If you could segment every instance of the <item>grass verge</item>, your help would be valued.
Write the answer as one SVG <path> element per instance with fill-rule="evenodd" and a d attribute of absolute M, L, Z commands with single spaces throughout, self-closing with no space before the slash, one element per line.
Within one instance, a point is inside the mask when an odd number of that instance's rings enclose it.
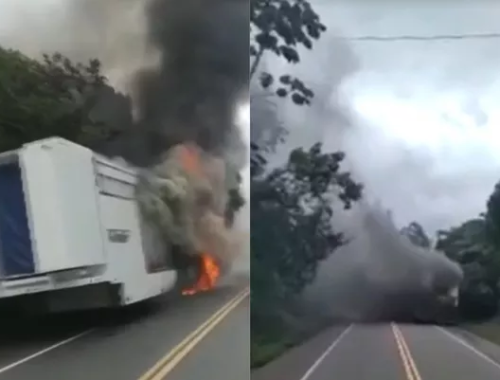
<path fill-rule="evenodd" d="M 479 324 L 473 324 L 462 326 L 461 327 L 466 330 L 480 337 L 498 345 L 500 345 L 500 324 L 499 320 L 494 322 L 487 322 Z"/>
<path fill-rule="evenodd" d="M 256 369 L 261 367 L 275 359 L 288 350 L 294 346 L 299 342 L 288 339 L 283 338 L 282 340 L 270 341 L 265 341 L 257 339 L 252 341 L 251 350 L 251 369 Z"/>

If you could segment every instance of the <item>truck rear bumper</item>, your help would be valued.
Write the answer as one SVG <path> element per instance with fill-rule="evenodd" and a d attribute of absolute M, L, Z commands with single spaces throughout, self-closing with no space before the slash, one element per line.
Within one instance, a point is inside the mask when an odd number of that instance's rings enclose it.
<path fill-rule="evenodd" d="M 0 280 L 0 298 L 5 298 L 37 293 L 89 285 L 104 283 L 105 279 L 101 276 L 94 276 L 84 269 L 74 270 L 61 272 L 57 272 L 41 275 L 19 278 L 15 278 Z"/>

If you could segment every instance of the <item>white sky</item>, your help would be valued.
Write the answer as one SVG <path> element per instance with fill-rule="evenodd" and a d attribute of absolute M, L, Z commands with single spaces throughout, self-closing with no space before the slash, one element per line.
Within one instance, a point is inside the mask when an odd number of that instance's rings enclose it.
<path fill-rule="evenodd" d="M 492 1 L 440 1 L 437 5 L 432 1 L 391 1 L 347 0 L 325 1 L 316 0 L 317 7 L 330 31 L 313 52 L 304 57 L 303 64 L 297 70 L 304 79 L 322 86 L 337 81 L 351 70 L 352 74 L 342 82 L 340 98 L 353 125 L 343 128 L 333 121 L 339 111 L 332 95 L 330 106 L 335 109 L 318 123 L 315 109 L 300 119 L 301 126 L 294 128 L 296 136 L 290 138 L 295 145 L 321 140 L 328 146 L 345 148 L 359 176 L 373 195 L 394 212 L 397 222 L 404 224 L 416 219 L 431 231 L 458 223 L 483 211 L 487 197 L 500 177 L 500 39 L 488 40 L 426 42 L 349 42 L 347 51 L 331 38 L 335 36 L 374 36 L 451 34 L 500 32 L 500 4 Z M 296 113 L 289 121 L 297 123 Z M 345 57 L 352 53 L 351 62 Z"/>
<path fill-rule="evenodd" d="M 62 10 L 61 4 L 65 1 L 63 0 L 26 0 L 22 1 L 16 0 L 2 0 L 0 6 L 0 34 L 8 34 L 13 29 L 22 25 L 27 28 L 33 27 L 32 23 L 38 24 L 42 22 L 58 16 Z"/>

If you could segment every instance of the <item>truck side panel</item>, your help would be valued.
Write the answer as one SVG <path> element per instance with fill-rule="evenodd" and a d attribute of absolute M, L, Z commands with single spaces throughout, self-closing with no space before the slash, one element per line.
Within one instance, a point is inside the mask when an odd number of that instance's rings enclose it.
<path fill-rule="evenodd" d="M 23 188 L 23 184 L 21 172 L 18 162 L 12 162 L 0 166 L 0 246 L 1 268 L 2 277 L 25 275 L 31 274 L 35 272 L 35 266 L 31 239 Z"/>
<path fill-rule="evenodd" d="M 26 200 L 35 254 L 36 272 L 43 273 L 81 267 L 106 264 L 103 232 L 101 227 L 98 200 L 98 193 L 92 152 L 88 149 L 59 138 L 52 138 L 25 145 L 19 152 L 26 194 Z"/>
<path fill-rule="evenodd" d="M 99 176 L 101 221 L 108 237 L 105 242 L 108 261 L 107 274 L 113 283 L 118 283 L 122 285 L 122 303 L 128 304 L 147 299 L 158 295 L 173 289 L 177 280 L 176 272 L 172 266 L 169 254 L 158 232 L 143 219 L 135 198 L 135 190 L 136 174 L 107 160 L 97 158 L 97 171 Z"/>
<path fill-rule="evenodd" d="M 123 284 L 122 302 L 126 304 L 141 301 L 173 289 L 176 279 L 175 270 L 168 270 L 151 274 L 147 273 L 146 266 L 146 258 L 142 251 L 143 242 L 141 233 L 139 209 L 134 201 L 107 195 L 101 195 L 101 207 L 103 220 L 108 232 L 107 248 L 108 258 L 108 275 L 114 282 Z"/>

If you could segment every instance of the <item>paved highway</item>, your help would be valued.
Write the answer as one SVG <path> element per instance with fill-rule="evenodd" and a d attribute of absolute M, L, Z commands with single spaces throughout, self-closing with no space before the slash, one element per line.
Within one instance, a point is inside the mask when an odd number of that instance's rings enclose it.
<path fill-rule="evenodd" d="M 142 305 L 120 313 L 89 313 L 38 320 L 9 320 L 4 316 L 0 324 L 0 380 L 121 380 L 190 380 L 198 378 L 225 380 L 249 380 L 249 306 L 247 281 L 228 285 L 216 291 L 189 297 L 162 299 L 148 305 Z"/>
<path fill-rule="evenodd" d="M 396 380 L 500 380 L 500 348 L 485 341 L 453 331 L 432 326 L 386 324 L 384 325 L 354 325 L 332 328 L 303 345 L 292 350 L 267 366 L 252 373 L 252 380 L 371 380 L 375 379 Z"/>

